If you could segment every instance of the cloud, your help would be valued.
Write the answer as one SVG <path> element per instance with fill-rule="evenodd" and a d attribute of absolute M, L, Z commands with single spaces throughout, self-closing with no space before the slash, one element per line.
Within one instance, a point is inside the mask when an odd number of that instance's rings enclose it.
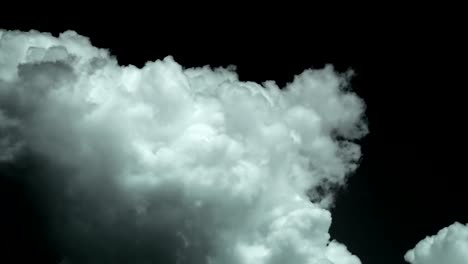
<path fill-rule="evenodd" d="M 359 264 L 360 260 L 338 242 L 331 239 L 328 232 L 332 219 L 328 209 L 334 197 L 330 187 L 344 184 L 347 176 L 356 169 L 361 155 L 360 147 L 351 140 L 362 138 L 368 132 L 364 119 L 365 103 L 349 89 L 349 74 L 339 74 L 330 66 L 317 70 L 306 70 L 281 89 L 272 80 L 264 83 L 240 82 L 234 68 L 184 68 L 171 57 L 148 63 L 143 67 L 121 66 L 106 50 L 93 47 L 88 39 L 72 31 L 65 32 L 56 37 L 46 33 L 9 31 L 0 31 L 0 162 L 18 163 L 25 157 L 33 157 L 43 164 L 31 175 L 17 176 L 27 178 L 39 193 L 48 224 L 48 231 L 65 263 L 142 263 L 281 264 Z"/>
<path fill-rule="evenodd" d="M 447 264 L 464 264 L 468 263 L 468 225 L 463 225 L 457 222 L 449 226 L 444 228 L 438 232 L 435 236 L 427 237 L 418 243 L 414 249 L 408 251 L 405 255 L 405 260 L 412 264 L 438 264 L 442 263 Z"/>

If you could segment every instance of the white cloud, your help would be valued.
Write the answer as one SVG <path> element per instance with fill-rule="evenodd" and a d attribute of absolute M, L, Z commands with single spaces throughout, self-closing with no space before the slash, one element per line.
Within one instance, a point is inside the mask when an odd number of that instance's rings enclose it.
<path fill-rule="evenodd" d="M 328 232 L 332 218 L 326 206 L 330 203 L 330 193 L 319 197 L 309 190 L 329 184 L 343 184 L 347 175 L 355 170 L 361 154 L 359 146 L 349 141 L 337 141 L 333 135 L 339 135 L 346 139 L 360 138 L 368 132 L 363 121 L 364 102 L 346 88 L 348 76 L 336 73 L 331 66 L 318 70 L 306 70 L 281 90 L 272 80 L 263 84 L 239 81 L 235 69 L 184 68 L 171 57 L 148 63 L 140 69 L 133 66 L 122 67 L 106 50 L 93 47 L 88 39 L 69 30 L 57 38 L 45 33 L 0 31 L 0 159 L 10 161 L 21 158 L 21 153 L 30 153 L 44 162 L 44 170 L 37 172 L 37 188 L 43 190 L 45 207 L 50 216 L 51 235 L 68 263 L 146 263 L 157 260 L 161 263 L 262 264 L 360 264 L 359 259 L 348 251 L 344 245 L 331 240 Z M 307 193 L 313 196 L 315 203 L 310 202 Z"/>
<path fill-rule="evenodd" d="M 409 251 L 405 255 L 405 260 L 410 263 L 415 264 L 464 264 L 468 263 L 468 225 L 463 225 L 457 222 L 452 225 L 444 228 L 438 232 L 435 236 L 427 237 L 418 243 L 415 248 Z"/>

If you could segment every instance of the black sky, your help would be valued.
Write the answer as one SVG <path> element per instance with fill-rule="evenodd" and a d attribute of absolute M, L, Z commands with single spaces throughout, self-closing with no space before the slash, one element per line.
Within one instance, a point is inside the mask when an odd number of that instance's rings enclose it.
<path fill-rule="evenodd" d="M 357 72 L 352 83 L 355 91 L 366 101 L 370 133 L 362 142 L 363 157 L 360 169 L 350 178 L 347 187 L 339 192 L 335 208 L 332 210 L 333 222 L 331 230 L 332 237 L 343 243 L 365 263 L 393 264 L 404 263 L 403 255 L 419 241 L 456 221 L 468 223 L 465 128 L 466 118 L 464 90 L 465 86 L 466 64 L 456 24 L 442 23 L 436 17 L 429 21 L 413 20 L 404 22 L 393 16 L 377 19 L 378 15 L 358 23 L 330 21 L 305 17 L 291 21 L 284 14 L 283 19 L 236 20 L 225 18 L 191 20 L 140 18 L 132 22 L 123 18 L 96 20 L 80 19 L 75 21 L 54 19 L 40 20 L 0 19 L 0 28 L 26 30 L 35 29 L 56 34 L 70 28 L 90 38 L 94 46 L 110 49 L 121 64 L 143 65 L 145 61 L 161 59 L 170 54 L 184 67 L 207 65 L 216 66 L 236 65 L 241 80 L 257 81 L 274 80 L 281 84 L 291 81 L 294 75 L 307 68 L 319 68 L 331 62 L 340 72 L 350 68 Z M 32 259 L 37 263 L 55 263 L 54 250 L 48 247 L 41 229 L 41 213 L 27 184 L 15 180 L 7 174 L 21 174 L 36 168 L 33 160 L 13 167 L 0 167 L 0 199 L 3 215 L 0 219 L 0 239 L 3 245 L 0 254 L 4 258 L 15 258 L 18 263 Z"/>

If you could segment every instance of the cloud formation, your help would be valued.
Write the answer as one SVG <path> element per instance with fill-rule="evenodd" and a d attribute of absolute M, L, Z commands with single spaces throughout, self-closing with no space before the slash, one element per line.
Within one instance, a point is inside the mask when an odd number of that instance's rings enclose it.
<path fill-rule="evenodd" d="M 427 237 L 418 243 L 414 249 L 408 251 L 405 255 L 405 260 L 412 264 L 464 264 L 468 263 L 468 225 L 463 225 L 457 222 L 450 226 L 442 229 L 434 236 Z"/>
<path fill-rule="evenodd" d="M 26 156 L 39 160 L 42 166 L 30 177 L 41 197 L 48 220 L 49 234 L 63 257 L 63 263 L 105 263 L 254 264 L 360 264 L 360 260 L 338 242 L 331 239 L 328 232 L 332 218 L 328 209 L 333 197 L 331 187 L 344 184 L 348 175 L 356 169 L 361 155 L 359 146 L 351 140 L 362 138 L 367 132 L 364 116 L 365 103 L 349 89 L 349 74 L 339 74 L 330 66 L 317 70 L 306 70 L 281 89 L 272 80 L 262 84 L 240 81 L 233 67 L 212 69 L 208 66 L 197 68 L 184 68 L 171 57 L 148 63 L 143 67 L 121 66 L 106 50 L 93 47 L 88 39 L 70 30 L 55 37 L 48 33 L 8 31 L 0 31 L 0 162 L 16 163 Z"/>

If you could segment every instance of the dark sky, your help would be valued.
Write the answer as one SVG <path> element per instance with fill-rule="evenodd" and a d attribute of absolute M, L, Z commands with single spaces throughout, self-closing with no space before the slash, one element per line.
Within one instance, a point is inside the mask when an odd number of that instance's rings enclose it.
<path fill-rule="evenodd" d="M 466 64 L 463 59 L 456 25 L 447 25 L 434 21 L 398 21 L 391 18 L 377 19 L 378 15 L 360 23 L 315 21 L 306 17 L 288 22 L 263 19 L 254 23 L 250 20 L 232 22 L 228 19 L 216 18 L 193 19 L 184 23 L 162 19 L 158 21 L 143 18 L 131 23 L 126 19 L 104 20 L 100 23 L 82 18 L 74 21 L 56 20 L 46 22 L 19 20 L 0 20 L 0 28 L 28 30 L 35 29 L 56 34 L 70 28 L 90 38 L 94 46 L 110 49 L 122 64 L 142 66 L 144 62 L 172 55 L 178 63 L 186 67 L 206 65 L 219 66 L 236 65 L 241 79 L 259 82 L 272 79 L 283 85 L 307 67 L 319 68 L 330 62 L 341 72 L 351 67 L 356 73 L 352 83 L 354 89 L 366 102 L 370 133 L 361 143 L 363 150 L 362 167 L 350 178 L 347 187 L 339 191 L 333 214 L 332 237 L 343 243 L 365 263 L 393 264 L 404 263 L 403 255 L 419 241 L 456 221 L 468 223 L 465 128 L 466 122 L 465 98 L 462 94 L 465 87 Z M 47 247 L 41 227 L 41 213 L 25 183 L 13 180 L 5 174 L 22 174 L 35 169 L 34 160 L 11 167 L 1 167 L 0 199 L 3 215 L 0 219 L 0 234 L 3 246 L 0 255 L 7 258 L 14 257 L 18 260 L 35 259 L 34 263 L 54 263 L 54 250 Z"/>

